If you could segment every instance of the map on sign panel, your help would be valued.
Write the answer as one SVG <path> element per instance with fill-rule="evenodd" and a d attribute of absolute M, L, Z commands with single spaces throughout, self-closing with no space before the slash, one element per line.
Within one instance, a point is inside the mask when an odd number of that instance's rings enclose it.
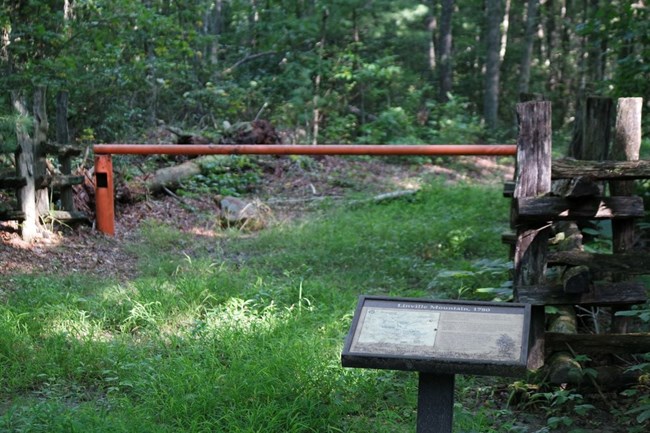
<path fill-rule="evenodd" d="M 371 307 L 364 309 L 363 322 L 357 337 L 354 342 L 352 350 L 356 352 L 376 352 L 388 354 L 403 355 L 411 353 L 416 353 L 420 355 L 433 355 L 440 316 L 440 312 L 424 311 L 410 311 L 407 315 L 402 311 L 389 308 Z"/>

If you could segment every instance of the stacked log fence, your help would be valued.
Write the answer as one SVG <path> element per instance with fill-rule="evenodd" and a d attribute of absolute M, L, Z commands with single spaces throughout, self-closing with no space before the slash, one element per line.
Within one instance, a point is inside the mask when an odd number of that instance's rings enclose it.
<path fill-rule="evenodd" d="M 631 328 L 629 318 L 618 316 L 617 312 L 647 302 L 647 289 L 637 277 L 650 273 L 650 254 L 634 250 L 636 221 L 645 216 L 643 198 L 635 195 L 634 180 L 650 178 L 650 161 L 639 161 L 641 134 L 641 98 L 623 98 L 618 100 L 613 123 L 614 102 L 606 98 L 590 97 L 580 104 L 582 122 L 568 150 L 569 158 L 552 160 L 551 102 L 539 100 L 517 104 L 519 131 L 515 182 L 504 187 L 504 195 L 512 198 L 511 226 L 514 232 L 504 235 L 504 242 L 510 243 L 514 267 L 513 284 L 515 301 L 533 304 L 532 330 L 529 367 L 535 370 L 545 365 L 546 379 L 553 383 L 578 383 L 585 379 L 575 355 L 585 355 L 603 370 L 602 381 L 613 380 L 610 370 L 618 357 L 650 352 L 650 334 L 638 332 Z M 586 248 L 584 240 L 611 224 L 611 246 L 609 250 Z"/>
<path fill-rule="evenodd" d="M 72 159 L 82 153 L 82 148 L 69 144 L 67 120 L 67 93 L 62 91 L 57 94 L 57 141 L 53 143 L 47 141 L 49 126 L 46 109 L 46 88 L 38 87 L 33 94 L 33 111 L 34 127 L 31 133 L 22 125 L 16 125 L 17 146 L 14 156 L 16 170 L 14 174 L 0 176 L 0 189 L 14 191 L 16 198 L 16 207 L 0 212 L 0 221 L 19 221 L 21 236 L 28 241 L 36 237 L 40 223 L 48 220 L 64 223 L 80 221 L 87 221 L 88 217 L 82 212 L 76 211 L 73 200 L 73 186 L 83 183 L 83 177 L 72 174 Z M 12 91 L 12 101 L 15 111 L 22 116 L 30 116 L 24 94 Z M 59 190 L 61 201 L 59 208 L 55 210 L 50 201 L 50 193 L 53 188 Z M 48 156 L 58 158 L 59 173 L 48 160 Z"/>

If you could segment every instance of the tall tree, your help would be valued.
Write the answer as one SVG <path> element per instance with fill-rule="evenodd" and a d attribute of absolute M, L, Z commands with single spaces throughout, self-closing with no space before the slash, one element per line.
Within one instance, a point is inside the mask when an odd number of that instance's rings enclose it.
<path fill-rule="evenodd" d="M 500 52 L 501 34 L 500 30 L 501 20 L 503 16 L 501 0 L 487 0 L 486 5 L 486 10 L 487 18 L 486 23 L 487 27 L 486 38 L 486 57 L 483 112 L 485 121 L 487 126 L 490 130 L 495 130 L 498 123 L 499 93 L 500 81 Z"/>
<path fill-rule="evenodd" d="M 439 99 L 442 101 L 448 101 L 448 95 L 452 89 L 452 37 L 452 19 L 454 7 L 454 0 L 443 0 L 440 23 L 440 41 L 439 45 L 440 67 L 440 78 Z"/>
<path fill-rule="evenodd" d="M 529 92 L 529 85 L 530 79 L 533 48 L 538 21 L 539 0 L 528 0 L 526 11 L 526 23 L 524 41 L 524 45 L 520 64 L 519 73 L 520 78 L 518 88 L 520 94 L 524 94 Z"/>

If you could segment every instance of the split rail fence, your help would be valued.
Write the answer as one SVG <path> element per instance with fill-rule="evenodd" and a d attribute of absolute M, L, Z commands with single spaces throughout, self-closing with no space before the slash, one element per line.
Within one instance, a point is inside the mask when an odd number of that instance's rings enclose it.
<path fill-rule="evenodd" d="M 650 255 L 634 251 L 635 233 L 635 220 L 645 216 L 643 198 L 634 194 L 634 179 L 650 179 L 650 161 L 638 161 L 641 138 L 641 98 L 624 98 L 618 100 L 612 145 L 609 149 L 613 103 L 605 98 L 587 98 L 582 105 L 582 128 L 578 128 L 569 152 L 570 158 L 553 161 L 551 153 L 551 103 L 546 101 L 536 101 L 517 104 L 517 114 L 520 128 L 517 145 L 517 165 L 515 182 L 505 184 L 504 195 L 512 198 L 511 226 L 515 231 L 504 235 L 503 242 L 510 243 L 514 267 L 514 301 L 532 304 L 532 334 L 529 367 L 536 368 L 547 362 L 551 381 L 556 383 L 577 382 L 581 381 L 580 366 L 573 358 L 578 354 L 600 357 L 650 352 L 650 333 L 628 334 L 629 319 L 615 313 L 647 301 L 647 288 L 635 277 L 650 273 Z M 592 227 L 608 226 L 601 221 L 611 221 L 612 246 L 609 252 L 586 252 L 582 239 L 595 231 Z M 588 320 L 588 332 L 579 334 L 577 312 Z M 554 306 L 554 315 L 545 316 L 546 306 Z"/>
<path fill-rule="evenodd" d="M 68 100 L 68 92 L 59 92 L 56 97 L 56 143 L 47 142 L 49 125 L 46 109 L 46 91 L 44 87 L 38 87 L 33 94 L 33 109 L 34 127 L 31 133 L 26 127 L 19 124 L 16 129 L 17 145 L 14 156 L 15 166 L 15 173 L 6 173 L 0 176 L 0 189 L 14 191 L 16 198 L 16 207 L 0 212 L 0 220 L 5 221 L 15 220 L 21 222 L 21 234 L 26 241 L 36 237 L 39 220 L 50 220 L 60 222 L 83 221 L 88 219 L 87 215 L 74 209 L 73 186 L 84 182 L 84 177 L 72 174 L 72 159 L 84 152 L 80 147 L 69 144 L 69 138 L 67 118 Z M 30 116 L 25 96 L 17 92 L 12 92 L 12 103 L 17 114 L 26 118 Z M 60 191 L 60 206 L 56 211 L 50 202 L 52 188 Z M 58 170 L 48 163 L 47 155 L 56 157 L 59 165 Z"/>

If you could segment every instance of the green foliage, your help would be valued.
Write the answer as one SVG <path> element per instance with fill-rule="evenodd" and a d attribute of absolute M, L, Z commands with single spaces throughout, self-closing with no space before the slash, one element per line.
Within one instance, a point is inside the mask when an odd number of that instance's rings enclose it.
<path fill-rule="evenodd" d="M 243 193 L 252 191 L 260 181 L 261 169 L 253 159 L 245 156 L 237 156 L 233 157 L 214 158 L 209 162 L 202 165 L 202 173 L 193 177 L 186 182 L 183 189 L 192 193 L 229 195 L 232 196 L 238 196 Z"/>
<path fill-rule="evenodd" d="M 473 114 L 468 99 L 460 96 L 449 95 L 449 100 L 444 103 L 431 102 L 428 104 L 431 111 L 427 138 L 431 143 L 448 144 L 467 144 L 480 143 L 485 131 L 484 128 L 476 114 Z"/>
<path fill-rule="evenodd" d="M 0 154 L 13 153 L 17 149 L 18 143 L 17 144 L 16 128 L 21 128 L 29 132 L 33 125 L 33 118 L 29 116 L 17 115 L 8 115 L 6 116 L 0 116 Z"/>

